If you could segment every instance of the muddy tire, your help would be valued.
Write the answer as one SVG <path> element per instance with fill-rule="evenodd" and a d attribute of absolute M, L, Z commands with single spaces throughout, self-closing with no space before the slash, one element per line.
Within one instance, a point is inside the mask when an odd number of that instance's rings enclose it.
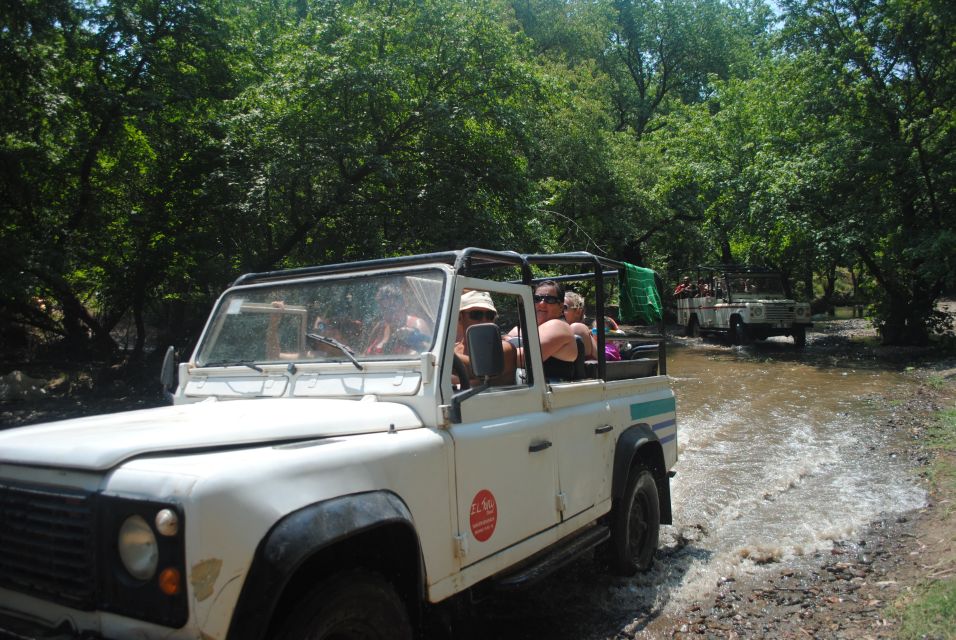
<path fill-rule="evenodd" d="M 686 337 L 695 338 L 699 337 L 700 333 L 698 321 L 696 315 L 692 315 L 689 320 L 686 329 L 685 333 Z"/>
<path fill-rule="evenodd" d="M 804 327 L 800 327 L 795 329 L 792 335 L 795 348 L 800 349 L 804 348 L 806 344 L 806 331 Z"/>
<path fill-rule="evenodd" d="M 612 516 L 611 538 L 608 550 L 610 570 L 617 575 L 630 576 L 639 571 L 647 571 L 652 565 L 658 545 L 660 524 L 660 507 L 657 488 L 653 475 L 647 468 L 636 466 L 631 471 L 626 489 Z"/>
<path fill-rule="evenodd" d="M 732 344 L 737 345 L 744 345 L 749 344 L 750 340 L 745 323 L 738 319 L 734 319 L 731 324 L 730 331 L 730 336 Z"/>
<path fill-rule="evenodd" d="M 363 570 L 355 570 L 333 577 L 308 594 L 294 609 L 293 613 L 282 625 L 276 637 L 282 640 L 412 640 L 412 630 L 407 611 L 395 590 L 381 575 Z"/>

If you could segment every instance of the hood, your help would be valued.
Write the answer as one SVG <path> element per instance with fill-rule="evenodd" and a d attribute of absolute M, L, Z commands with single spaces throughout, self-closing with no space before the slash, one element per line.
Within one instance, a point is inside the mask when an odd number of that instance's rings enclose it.
<path fill-rule="evenodd" d="M 105 470 L 136 456 L 163 452 L 264 444 L 272 442 L 348 435 L 385 431 L 392 425 L 397 430 L 421 427 L 422 423 L 408 406 L 389 402 L 318 399 L 279 398 L 233 401 L 208 400 L 198 403 L 94 416 L 15 428 L 0 432 L 0 463 L 62 467 L 90 470 Z"/>

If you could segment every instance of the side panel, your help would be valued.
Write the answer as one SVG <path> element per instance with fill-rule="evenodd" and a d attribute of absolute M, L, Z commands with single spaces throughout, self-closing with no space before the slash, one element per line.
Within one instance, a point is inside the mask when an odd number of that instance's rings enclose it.
<path fill-rule="evenodd" d="M 710 328 L 714 328 L 719 326 L 717 315 L 717 299 L 712 296 L 698 298 L 697 302 L 699 306 L 698 319 L 701 327 Z"/>
<path fill-rule="evenodd" d="M 665 468 L 662 472 L 669 471 L 675 464 L 678 456 L 677 443 L 676 402 L 667 378 L 663 376 L 648 379 L 646 383 L 626 381 L 608 383 L 608 401 L 610 405 L 615 425 L 623 425 L 627 434 L 626 427 L 633 425 L 644 425 L 649 440 L 657 440 L 662 450 Z M 621 447 L 621 438 L 626 437 L 622 433 L 618 441 L 618 451 Z M 619 469 L 615 469 L 615 474 L 619 473 Z M 634 433 L 627 437 L 633 438 Z"/>
<path fill-rule="evenodd" d="M 598 498 L 599 491 L 607 480 L 603 471 L 610 466 L 609 456 L 613 445 L 613 426 L 608 405 L 604 400 L 604 384 L 601 380 L 553 384 L 548 399 L 557 457 L 560 502 L 563 506 L 562 519 L 566 519 L 592 507 Z"/>

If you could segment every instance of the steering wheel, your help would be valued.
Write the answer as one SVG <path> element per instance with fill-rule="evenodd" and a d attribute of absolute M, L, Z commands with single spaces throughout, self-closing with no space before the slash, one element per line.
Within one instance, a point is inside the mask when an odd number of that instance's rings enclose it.
<path fill-rule="evenodd" d="M 429 338 L 416 329 L 408 327 L 401 327 L 393 332 L 390 337 L 383 346 L 383 350 L 387 353 L 399 353 L 404 350 L 407 354 L 416 354 L 421 352 L 426 346 Z"/>
<path fill-rule="evenodd" d="M 466 368 L 463 362 L 456 353 L 453 358 L 453 365 L 452 369 L 454 374 L 458 376 L 460 390 L 465 390 L 470 389 L 470 382 Z"/>

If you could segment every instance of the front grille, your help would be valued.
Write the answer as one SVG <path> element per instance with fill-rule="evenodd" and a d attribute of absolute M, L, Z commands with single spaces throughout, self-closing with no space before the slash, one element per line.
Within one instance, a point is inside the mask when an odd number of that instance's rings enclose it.
<path fill-rule="evenodd" d="M 768 321 L 779 322 L 792 322 L 795 316 L 793 307 L 775 306 L 768 306 L 765 307 L 765 316 Z"/>
<path fill-rule="evenodd" d="M 0 586 L 84 610 L 94 609 L 95 601 L 95 561 L 93 545 L 94 532 L 93 493 L 0 483 Z"/>

